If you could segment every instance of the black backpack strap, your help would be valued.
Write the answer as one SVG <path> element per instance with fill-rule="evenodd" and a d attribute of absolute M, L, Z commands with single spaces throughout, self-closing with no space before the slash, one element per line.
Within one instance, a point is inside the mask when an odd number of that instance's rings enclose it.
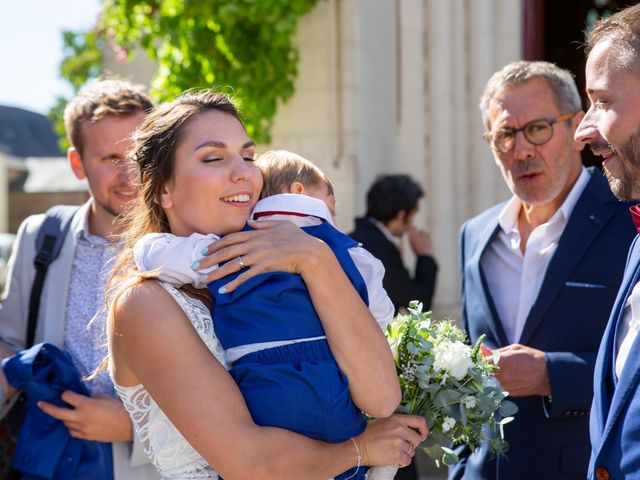
<path fill-rule="evenodd" d="M 49 266 L 58 256 L 70 227 L 73 216 L 78 210 L 78 206 L 59 205 L 52 207 L 46 212 L 44 221 L 40 227 L 36 239 L 36 254 L 34 261 L 36 272 L 31 291 L 29 307 L 26 342 L 26 348 L 30 348 L 34 343 L 42 290 Z"/>

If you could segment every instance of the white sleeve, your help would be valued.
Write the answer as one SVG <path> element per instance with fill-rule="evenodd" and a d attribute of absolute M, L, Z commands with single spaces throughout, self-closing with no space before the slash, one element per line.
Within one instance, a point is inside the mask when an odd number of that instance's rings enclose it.
<path fill-rule="evenodd" d="M 191 266 L 202 258 L 202 250 L 220 238 L 212 233 L 206 235 L 195 233 L 188 237 L 180 237 L 167 233 L 152 233 L 144 236 L 135 243 L 133 250 L 135 264 L 141 273 L 151 273 L 161 280 L 177 287 L 187 284 L 191 284 L 198 288 L 203 288 L 207 285 L 204 280 L 207 274 L 215 269 L 217 265 L 198 272 L 193 270 Z"/>
<path fill-rule="evenodd" d="M 365 249 L 361 247 L 355 247 L 348 250 L 350 255 L 364 280 L 368 291 L 369 309 L 381 328 L 384 330 L 393 317 L 395 312 L 394 306 L 386 291 L 383 287 L 382 281 L 384 276 L 385 270 L 382 262 Z"/>

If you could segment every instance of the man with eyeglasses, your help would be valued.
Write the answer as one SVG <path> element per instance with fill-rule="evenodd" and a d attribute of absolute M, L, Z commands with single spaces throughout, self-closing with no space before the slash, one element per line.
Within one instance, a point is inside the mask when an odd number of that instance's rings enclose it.
<path fill-rule="evenodd" d="M 519 62 L 509 64 L 490 77 L 480 103 L 488 143 L 496 162 L 513 195 L 511 199 L 489 209 L 464 224 L 461 231 L 462 323 L 473 343 L 485 333 L 483 352 L 488 358 L 499 354 L 497 379 L 519 407 L 514 421 L 504 426 L 505 438 L 509 445 L 506 455 L 491 459 L 484 447 L 471 454 L 467 448 L 459 447 L 462 462 L 450 470 L 450 479 L 576 479 L 585 477 L 589 458 L 588 414 L 593 393 L 592 380 L 596 352 L 623 273 L 627 251 L 635 232 L 625 204 L 617 203 L 600 171 L 582 167 L 580 153 L 585 146 L 572 138 L 583 115 L 580 97 L 571 73 L 547 62 Z"/>

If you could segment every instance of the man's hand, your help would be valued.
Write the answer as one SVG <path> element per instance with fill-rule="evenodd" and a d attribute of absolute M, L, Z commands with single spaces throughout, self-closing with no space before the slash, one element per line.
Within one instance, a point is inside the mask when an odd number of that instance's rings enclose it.
<path fill-rule="evenodd" d="M 90 397 L 78 394 L 71 391 L 66 391 L 61 395 L 62 400 L 74 408 L 59 407 L 43 401 L 38 402 L 38 406 L 47 414 L 63 422 L 68 429 L 72 437 L 87 440 L 104 442 L 127 441 L 133 441 L 132 425 L 128 414 L 120 401 L 116 399 L 104 396 Z"/>
<path fill-rule="evenodd" d="M 495 375 L 502 387 L 512 396 L 516 397 L 537 395 L 550 396 L 551 392 L 545 356 L 545 352 L 518 344 L 513 344 L 497 349 L 499 356 L 499 370 Z M 483 346 L 481 353 L 491 361 L 492 351 Z"/>
<path fill-rule="evenodd" d="M 413 226 L 408 229 L 408 237 L 410 245 L 412 249 L 416 255 L 424 256 L 432 254 L 432 242 L 430 234 Z"/>

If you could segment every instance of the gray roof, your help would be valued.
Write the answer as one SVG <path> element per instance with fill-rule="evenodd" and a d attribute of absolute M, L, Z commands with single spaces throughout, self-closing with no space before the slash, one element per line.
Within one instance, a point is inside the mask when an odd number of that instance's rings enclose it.
<path fill-rule="evenodd" d="M 5 106 L 0 105 L 0 149 L 6 153 L 16 157 L 56 157 L 62 155 L 58 143 L 58 139 L 53 130 L 50 120 L 44 115 L 15 107 Z"/>
<path fill-rule="evenodd" d="M 49 158 L 38 158 L 30 157 L 25 159 L 24 158 L 28 173 L 22 189 L 26 192 L 70 192 L 87 191 L 88 187 L 86 180 L 78 180 L 71 169 L 68 161 L 65 157 Z"/>

